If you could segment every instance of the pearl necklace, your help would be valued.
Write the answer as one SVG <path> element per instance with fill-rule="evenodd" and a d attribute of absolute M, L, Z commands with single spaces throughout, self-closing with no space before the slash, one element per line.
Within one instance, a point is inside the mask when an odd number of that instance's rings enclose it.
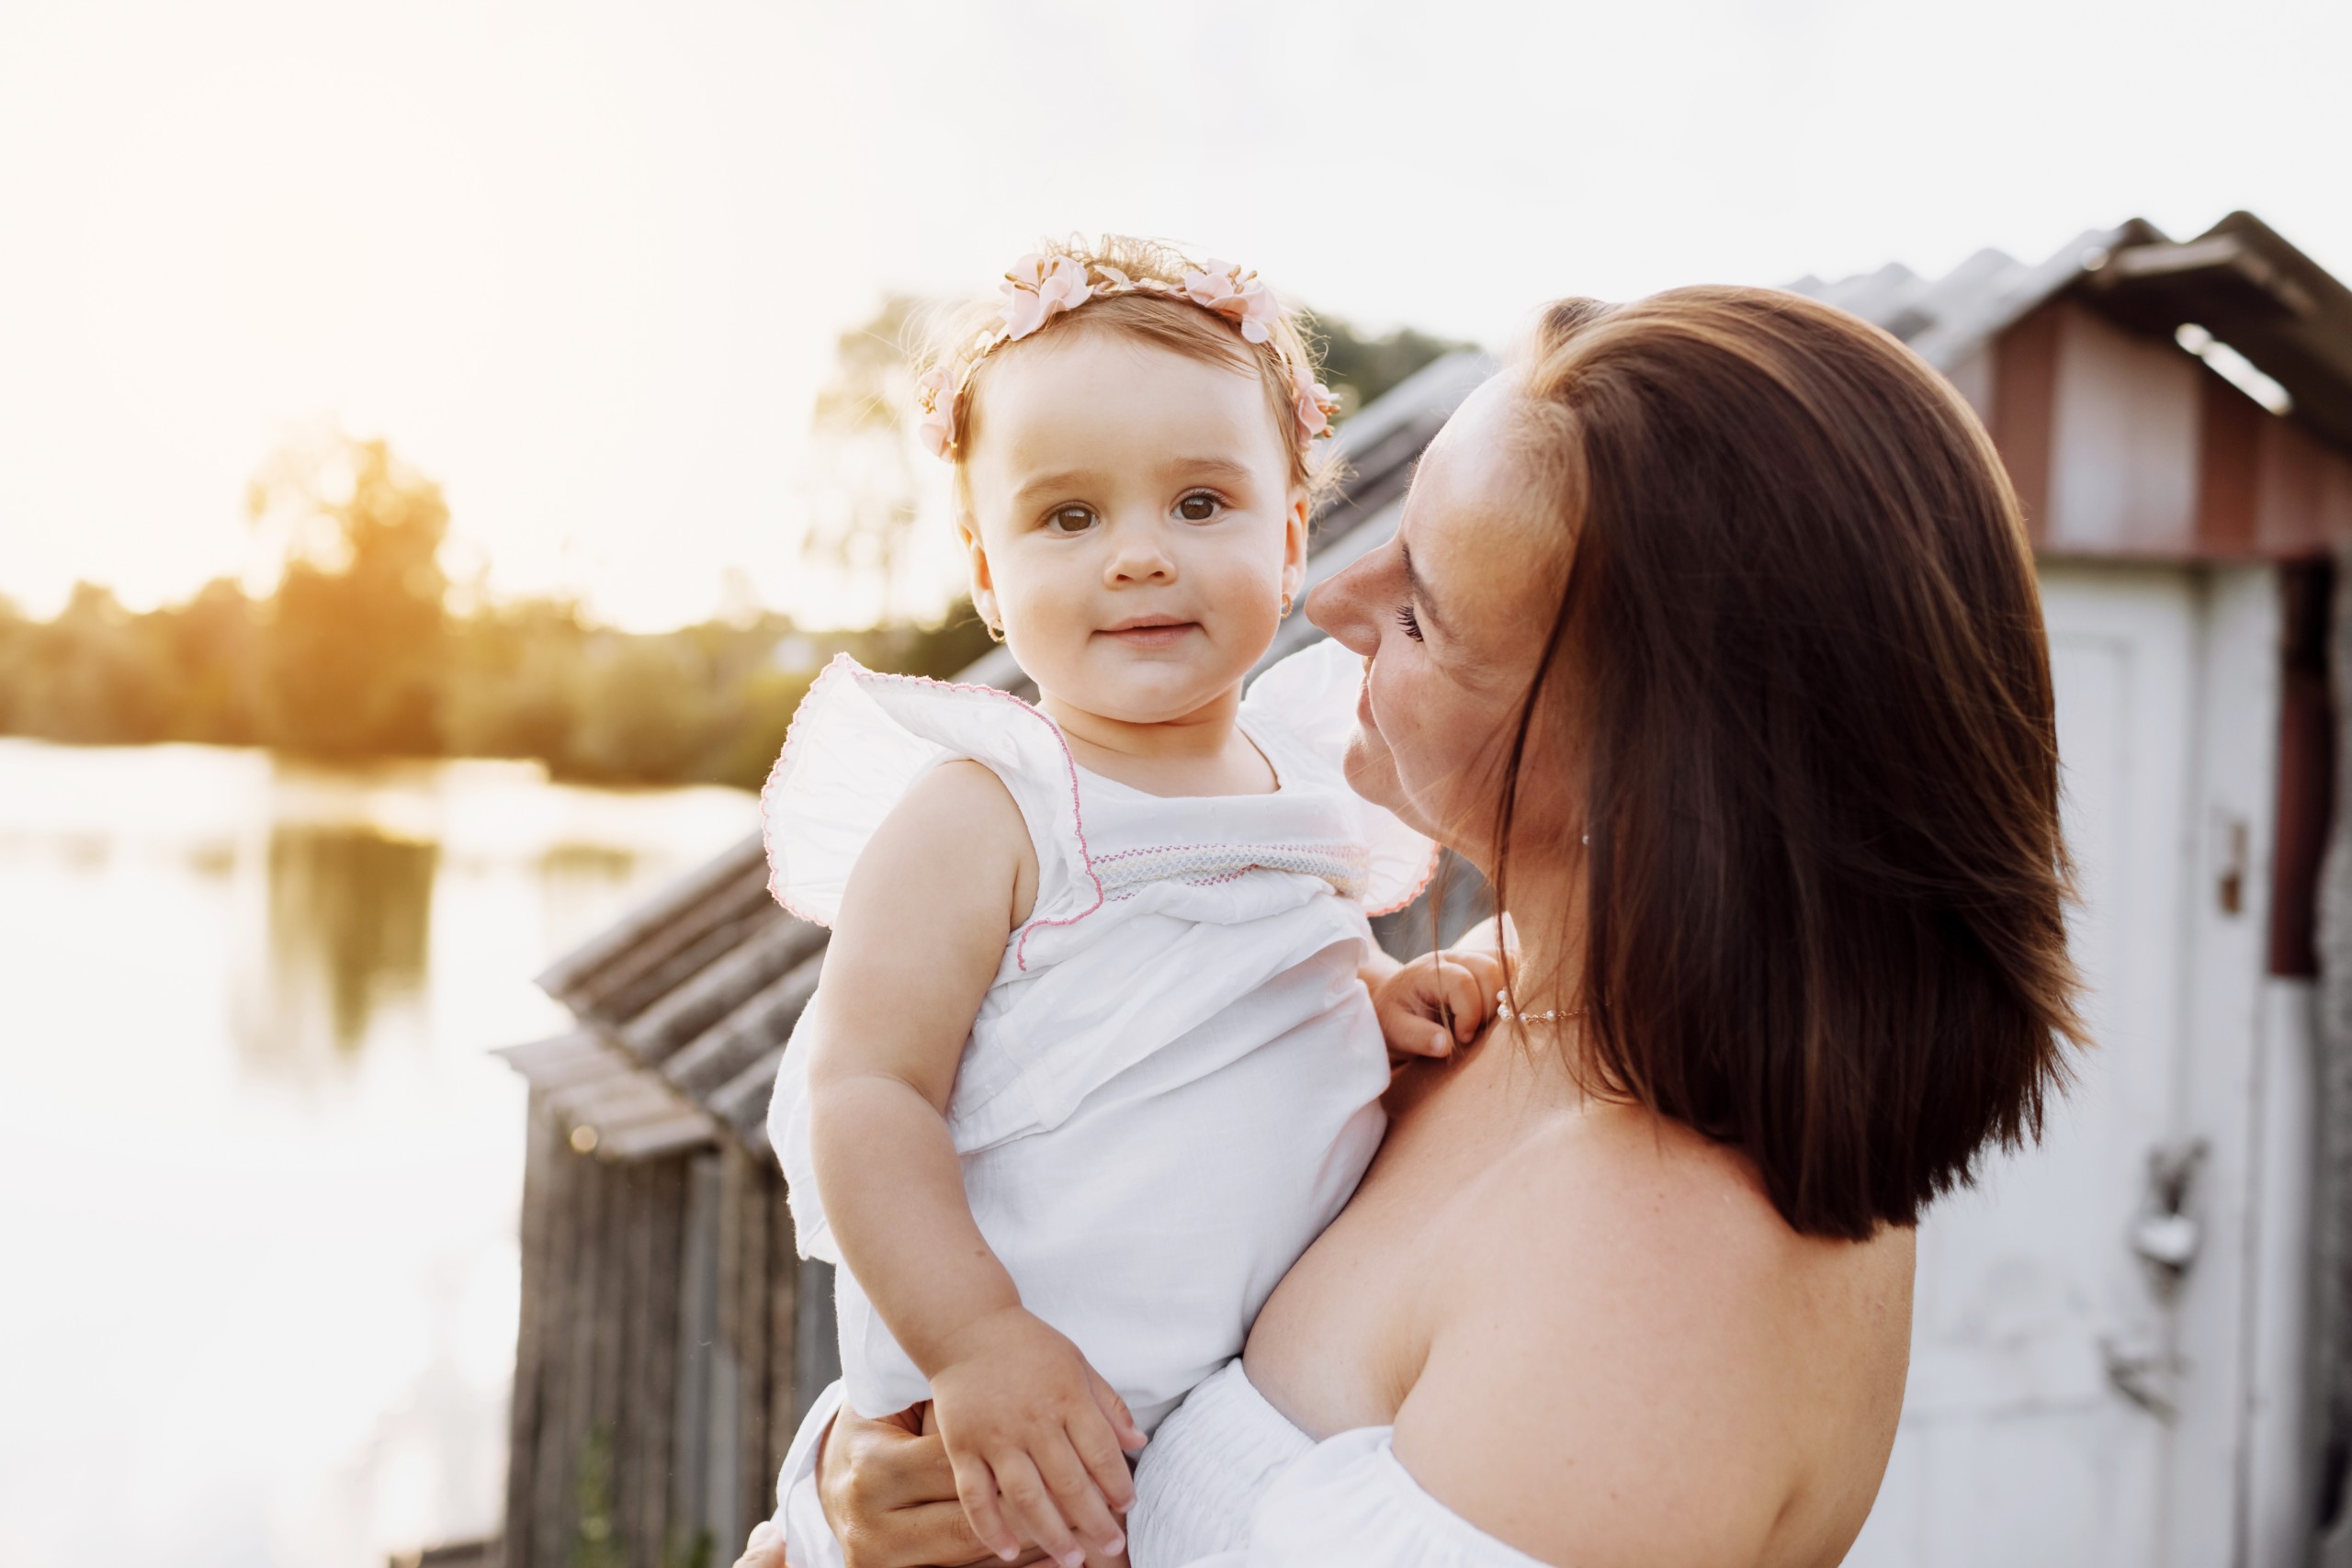
<path fill-rule="evenodd" d="M 1581 1017 L 1585 1010 L 1578 1008 L 1564 1012 L 1555 1009 L 1546 1010 L 1540 1013 L 1523 1010 L 1515 1010 L 1510 1005 L 1508 990 L 1498 990 L 1496 994 L 1498 1016 L 1504 1021 L 1515 1020 L 1523 1024 L 1536 1022 L 1555 1023 Z"/>

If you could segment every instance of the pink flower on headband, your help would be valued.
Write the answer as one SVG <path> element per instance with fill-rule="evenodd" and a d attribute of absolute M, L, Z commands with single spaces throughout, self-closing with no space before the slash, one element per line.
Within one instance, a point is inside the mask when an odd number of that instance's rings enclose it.
<path fill-rule="evenodd" d="M 1082 305 L 1091 293 L 1082 265 L 1069 256 L 1057 256 L 1050 260 L 1035 253 L 1019 257 L 1001 287 L 1007 299 L 1001 311 L 1007 341 L 1017 341 L 1040 329 L 1053 315 Z"/>
<path fill-rule="evenodd" d="M 1253 344 L 1265 344 L 1270 340 L 1272 324 L 1279 320 L 1280 310 L 1271 292 L 1253 272 L 1245 274 L 1238 266 L 1212 258 L 1204 271 L 1186 270 L 1182 276 L 1185 293 L 1193 302 L 1234 321 L 1244 338 Z"/>
<path fill-rule="evenodd" d="M 927 372 L 917 380 L 917 401 L 922 413 L 917 427 L 922 442 L 935 458 L 951 459 L 955 449 L 956 392 L 950 368 L 943 365 Z"/>
<path fill-rule="evenodd" d="M 1330 426 L 1330 416 L 1339 411 L 1339 402 L 1328 388 L 1317 382 L 1305 365 L 1294 363 L 1292 367 L 1295 414 L 1304 438 L 1312 440 L 1327 434 Z"/>

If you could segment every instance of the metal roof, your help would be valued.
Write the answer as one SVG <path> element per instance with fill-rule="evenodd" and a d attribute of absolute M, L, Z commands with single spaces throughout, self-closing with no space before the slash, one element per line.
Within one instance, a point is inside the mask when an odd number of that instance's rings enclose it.
<path fill-rule="evenodd" d="M 724 1131 L 757 1154 L 766 1150 L 764 1114 L 784 1043 L 816 987 L 828 932 L 786 914 L 769 897 L 762 842 L 754 835 L 671 885 L 540 975 L 537 984 L 573 1013 L 575 1029 L 501 1053 L 547 1098 L 576 1150 L 623 1162 L 658 1157 L 708 1145 Z M 1334 440 L 1348 474 L 1340 493 L 1317 519 L 1308 570 L 1309 585 L 1320 581 L 1393 534 L 1413 463 L 1453 410 L 1496 367 L 1487 356 L 1464 352 L 1433 362 L 1344 423 Z M 958 677 L 1034 696 L 1034 688 L 1001 647 Z M 1321 637 L 1302 615 L 1284 623 L 1266 663 Z"/>

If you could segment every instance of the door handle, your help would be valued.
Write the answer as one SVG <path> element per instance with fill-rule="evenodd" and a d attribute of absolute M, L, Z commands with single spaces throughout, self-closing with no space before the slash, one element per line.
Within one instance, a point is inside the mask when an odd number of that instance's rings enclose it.
<path fill-rule="evenodd" d="M 2201 1247 L 2201 1225 L 2188 1211 L 2196 1179 L 2211 1150 L 2202 1137 L 2159 1146 L 2150 1151 L 2147 1186 L 2141 1209 L 2127 1235 L 2132 1250 L 2152 1268 L 2152 1284 L 2160 1297 L 2168 1297 L 2193 1265 Z"/>

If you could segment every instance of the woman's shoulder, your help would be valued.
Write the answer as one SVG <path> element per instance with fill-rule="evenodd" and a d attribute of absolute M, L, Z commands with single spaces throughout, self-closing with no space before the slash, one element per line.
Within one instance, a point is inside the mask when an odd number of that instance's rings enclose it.
<path fill-rule="evenodd" d="M 1812 1562 L 1809 1551 L 1782 1553 L 1789 1538 L 1859 1529 L 1893 1437 L 1907 1358 L 1911 1235 L 1893 1230 L 1861 1245 L 1802 1236 L 1785 1224 L 1746 1159 L 1689 1129 L 1623 1106 L 1556 1115 L 1484 1174 L 1453 1228 L 1424 1367 L 1396 1419 L 1396 1454 L 1430 1492 L 1478 1526 L 1547 1562 Z"/>

